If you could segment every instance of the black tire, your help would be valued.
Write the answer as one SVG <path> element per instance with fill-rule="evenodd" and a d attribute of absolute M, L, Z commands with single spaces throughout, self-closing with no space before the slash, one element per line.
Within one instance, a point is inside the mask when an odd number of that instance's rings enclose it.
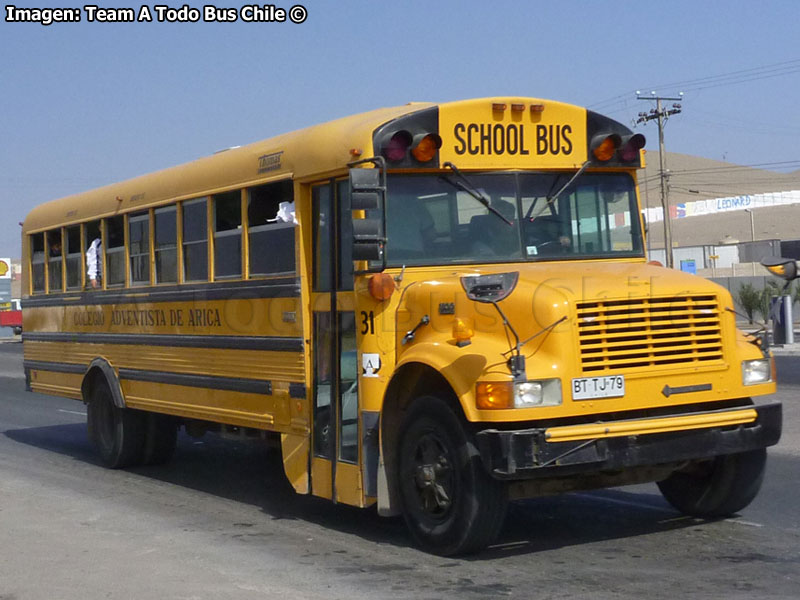
<path fill-rule="evenodd" d="M 726 517 L 734 514 L 749 505 L 759 492 L 763 479 L 766 461 L 766 449 L 759 449 L 742 453 L 720 456 L 704 461 L 698 461 L 679 471 L 675 472 L 665 480 L 658 483 L 660 491 L 670 504 L 687 515 L 708 518 Z"/>
<path fill-rule="evenodd" d="M 472 439 L 458 418 L 445 402 L 436 397 L 424 396 L 414 402 L 402 426 L 399 439 L 398 480 L 403 516 L 415 542 L 426 551 L 444 556 L 477 552 L 494 541 L 503 523 L 507 506 L 507 490 L 503 483 L 492 478 L 486 473 Z"/>
<path fill-rule="evenodd" d="M 143 457 L 145 422 L 144 413 L 128 409 L 121 409 L 114 405 L 112 395 L 105 381 L 97 379 L 92 386 L 90 401 L 87 408 L 87 416 L 89 436 L 96 448 L 104 465 L 109 468 L 118 469 L 141 464 Z"/>
<path fill-rule="evenodd" d="M 145 413 L 145 427 L 142 465 L 161 465 L 170 461 L 175 451 L 177 439 L 178 423 L 174 417 L 155 413 Z"/>

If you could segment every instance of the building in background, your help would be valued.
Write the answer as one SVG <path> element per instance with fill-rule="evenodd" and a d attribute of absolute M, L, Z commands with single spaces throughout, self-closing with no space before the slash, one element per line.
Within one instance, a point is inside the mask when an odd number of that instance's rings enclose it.
<path fill-rule="evenodd" d="M 800 238 L 797 217 L 800 212 L 800 170 L 785 173 L 744 166 L 676 153 L 666 153 L 673 242 L 677 246 L 720 244 L 726 240 L 746 242 L 769 239 L 790 240 Z M 650 222 L 661 214 L 660 181 L 657 152 L 647 152 L 647 168 L 641 176 L 642 204 Z M 661 226 L 651 222 L 649 234 L 651 248 L 663 248 L 663 230 Z"/>

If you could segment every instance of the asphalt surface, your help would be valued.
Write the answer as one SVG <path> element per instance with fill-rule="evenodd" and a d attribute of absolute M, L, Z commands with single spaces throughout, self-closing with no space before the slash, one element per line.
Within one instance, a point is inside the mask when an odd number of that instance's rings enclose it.
<path fill-rule="evenodd" d="M 495 597 L 551 599 L 582 598 L 798 598 L 800 594 L 800 437 L 800 357 L 778 357 L 780 391 L 774 398 L 784 402 L 784 438 L 771 452 L 762 494 L 735 519 L 708 521 L 684 517 L 669 507 L 653 484 L 525 501 L 513 505 L 497 545 L 473 557 L 452 559 L 434 557 L 414 549 L 400 519 L 382 519 L 372 510 L 360 510 L 294 494 L 283 478 L 279 455 L 261 445 L 232 442 L 208 436 L 200 441 L 181 436 L 175 458 L 169 465 L 117 471 L 101 468 L 86 437 L 84 406 L 78 402 L 24 392 L 20 343 L 0 344 L 0 600 L 127 598 L 135 599 L 348 598 L 473 599 Z"/>

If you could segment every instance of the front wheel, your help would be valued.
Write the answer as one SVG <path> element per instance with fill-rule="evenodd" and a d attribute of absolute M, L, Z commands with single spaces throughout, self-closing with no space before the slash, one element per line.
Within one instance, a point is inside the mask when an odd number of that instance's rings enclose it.
<path fill-rule="evenodd" d="M 503 523 L 507 504 L 506 487 L 486 473 L 471 437 L 448 405 L 437 397 L 427 396 L 417 399 L 413 404 L 401 428 L 398 471 L 400 492 L 404 519 L 415 541 L 425 550 L 442 556 L 475 552 L 488 545 L 495 539 Z"/>
<path fill-rule="evenodd" d="M 712 518 L 729 516 L 741 510 L 751 503 L 760 489 L 763 479 L 766 460 L 766 448 L 741 453 L 719 456 L 709 460 L 694 462 L 684 469 L 675 472 L 665 480 L 658 483 L 659 489 L 668 502 L 683 513 L 693 516 Z"/>

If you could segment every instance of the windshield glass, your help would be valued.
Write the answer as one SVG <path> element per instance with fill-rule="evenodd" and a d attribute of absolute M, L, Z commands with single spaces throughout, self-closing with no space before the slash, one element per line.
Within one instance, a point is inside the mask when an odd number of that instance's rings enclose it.
<path fill-rule="evenodd" d="M 388 175 L 386 256 L 389 265 L 447 264 L 453 262 L 472 263 L 579 259 L 583 258 L 644 256 L 633 178 L 623 173 L 583 174 L 556 198 L 551 197 L 572 177 L 571 173 L 525 173 L 479 174 L 469 173 L 467 177 L 472 187 L 490 201 L 491 206 L 512 222 L 510 226 L 469 193 L 454 183 L 452 174 L 392 174 Z"/>

